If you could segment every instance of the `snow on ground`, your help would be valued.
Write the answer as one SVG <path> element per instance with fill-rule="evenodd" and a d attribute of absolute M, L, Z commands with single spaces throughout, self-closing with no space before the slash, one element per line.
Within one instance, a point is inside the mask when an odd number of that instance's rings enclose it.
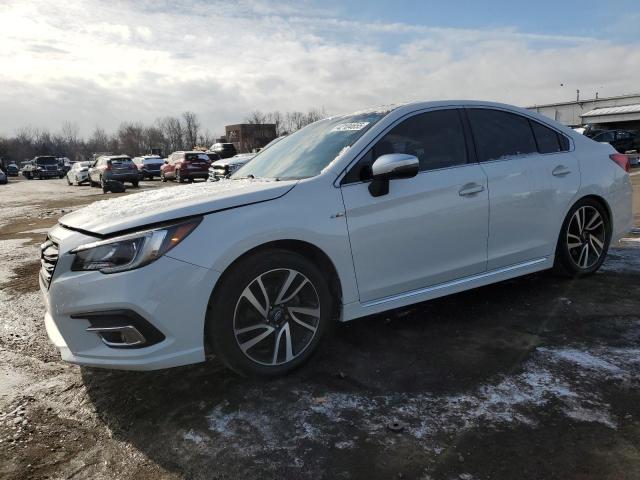
<path fill-rule="evenodd" d="M 253 456 L 257 451 L 293 450 L 304 440 L 322 443 L 336 436 L 331 435 L 337 424 L 351 424 L 367 434 L 369 442 L 384 444 L 395 441 L 390 434 L 390 422 L 397 422 L 402 432 L 423 443 L 425 449 L 437 448 L 437 438 L 443 434 L 473 429 L 479 426 L 492 427 L 520 424 L 537 425 L 536 414 L 543 407 L 557 406 L 564 415 L 577 421 L 598 423 L 615 430 L 618 426 L 606 402 L 591 385 L 605 380 L 626 383 L 635 382 L 640 364 L 640 348 L 586 348 L 576 345 L 556 348 L 538 347 L 520 372 L 502 375 L 472 391 L 454 395 L 389 393 L 372 395 L 336 392 L 317 397 L 302 389 L 291 392 L 298 397 L 296 410 L 282 412 L 276 399 L 265 398 L 264 391 L 248 391 L 242 408 L 233 408 L 225 401 L 217 405 L 207 416 L 208 430 L 197 433 L 198 443 L 207 443 L 213 449 L 234 447 L 239 456 Z M 284 417 L 293 425 L 296 435 L 283 438 L 278 432 Z M 334 448 L 347 449 L 354 447 L 353 438 L 344 437 L 334 444 Z"/>

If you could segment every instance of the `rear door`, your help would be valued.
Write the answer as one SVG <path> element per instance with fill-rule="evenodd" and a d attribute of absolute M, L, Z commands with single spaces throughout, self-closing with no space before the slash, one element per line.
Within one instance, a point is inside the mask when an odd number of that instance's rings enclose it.
<path fill-rule="evenodd" d="M 360 298 L 362 303 L 412 291 L 485 271 L 488 228 L 488 197 L 486 177 L 479 165 L 469 157 L 462 119 L 458 109 L 445 109 L 416 114 L 402 121 L 386 133 L 363 157 L 342 181 L 342 191 Z M 414 178 L 391 181 L 389 194 L 373 198 L 368 189 L 371 165 L 376 158 L 387 153 L 407 153 L 417 156 L 420 162 L 420 173 Z"/>
<path fill-rule="evenodd" d="M 489 223 L 488 258 L 488 270 L 498 269 L 544 258 L 554 254 L 560 228 L 565 212 L 575 196 L 580 184 L 580 174 L 577 161 L 569 149 L 569 141 L 564 135 L 541 123 L 515 113 L 492 108 L 468 108 L 467 112 L 474 138 L 479 161 L 488 179 L 490 216 Z"/>

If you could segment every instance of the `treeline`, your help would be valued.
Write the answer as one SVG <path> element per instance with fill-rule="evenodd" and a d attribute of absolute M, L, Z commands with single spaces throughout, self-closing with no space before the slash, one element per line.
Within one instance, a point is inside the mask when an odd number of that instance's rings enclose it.
<path fill-rule="evenodd" d="M 65 122 L 59 132 L 53 133 L 48 130 L 29 126 L 18 129 L 13 137 L 0 137 L 0 158 L 10 161 L 20 162 L 32 158 L 37 155 L 54 155 L 75 160 L 86 160 L 93 152 L 114 152 L 133 156 L 149 153 L 152 148 L 161 148 L 165 155 L 175 151 L 191 149 L 196 146 L 209 147 L 215 142 L 216 138 L 208 129 L 204 129 L 196 113 L 186 111 L 179 117 L 169 117 L 158 118 L 152 125 L 145 125 L 140 122 L 122 122 L 115 132 L 109 133 L 101 127 L 96 127 L 88 138 L 80 137 L 78 125 L 72 122 Z M 324 109 L 314 109 L 307 112 L 254 112 L 245 118 L 246 123 L 274 123 L 278 135 L 292 132 L 326 116 Z"/>

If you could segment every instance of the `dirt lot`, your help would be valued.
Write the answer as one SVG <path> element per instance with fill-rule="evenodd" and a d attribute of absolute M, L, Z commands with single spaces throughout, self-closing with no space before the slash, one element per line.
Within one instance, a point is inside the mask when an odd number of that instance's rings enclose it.
<path fill-rule="evenodd" d="M 150 373 L 111 372 L 63 364 L 46 337 L 42 323 L 43 309 L 37 289 L 38 245 L 59 216 L 79 206 L 105 197 L 90 187 L 68 187 L 64 181 L 17 181 L 0 188 L 0 479 L 147 479 L 168 478 L 219 479 L 394 478 L 423 479 L 640 479 L 640 229 L 611 251 L 601 272 L 583 281 L 563 281 L 547 274 L 533 275 L 422 304 L 411 310 L 372 317 L 342 325 L 309 364 L 290 377 L 267 382 L 245 380 L 224 369 L 214 358 L 201 365 Z M 640 226 L 640 175 L 635 175 L 636 226 Z M 142 188 L 161 188 L 160 182 L 145 182 Z"/>

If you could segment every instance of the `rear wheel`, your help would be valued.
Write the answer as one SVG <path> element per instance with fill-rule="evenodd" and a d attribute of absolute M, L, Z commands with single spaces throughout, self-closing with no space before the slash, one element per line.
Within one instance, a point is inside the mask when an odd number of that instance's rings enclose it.
<path fill-rule="evenodd" d="M 66 178 L 68 185 L 70 185 L 71 187 L 72 183 L 67 175 Z"/>
<path fill-rule="evenodd" d="M 131 182 L 134 188 L 140 187 L 139 186 L 139 181 L 137 180 L 135 181 L 133 181 Z"/>
<path fill-rule="evenodd" d="M 587 198 L 576 203 L 569 212 L 563 224 L 558 242 L 554 267 L 555 271 L 569 277 L 580 277 L 595 273 L 603 263 L 610 244 L 611 228 L 608 213 L 601 203 L 593 199 Z"/>
<path fill-rule="evenodd" d="M 163 182 L 167 182 L 167 180 L 165 176 L 164 171 L 162 171 L 160 175 L 161 181 Z"/>
<path fill-rule="evenodd" d="M 225 275 L 210 302 L 207 315 L 207 334 L 215 352 L 228 367 L 243 375 L 262 376 L 274 376 L 287 373 L 308 360 L 328 331 L 333 319 L 333 302 L 326 279 L 314 264 L 301 255 L 283 250 L 271 250 L 242 259 L 229 273 Z"/>

